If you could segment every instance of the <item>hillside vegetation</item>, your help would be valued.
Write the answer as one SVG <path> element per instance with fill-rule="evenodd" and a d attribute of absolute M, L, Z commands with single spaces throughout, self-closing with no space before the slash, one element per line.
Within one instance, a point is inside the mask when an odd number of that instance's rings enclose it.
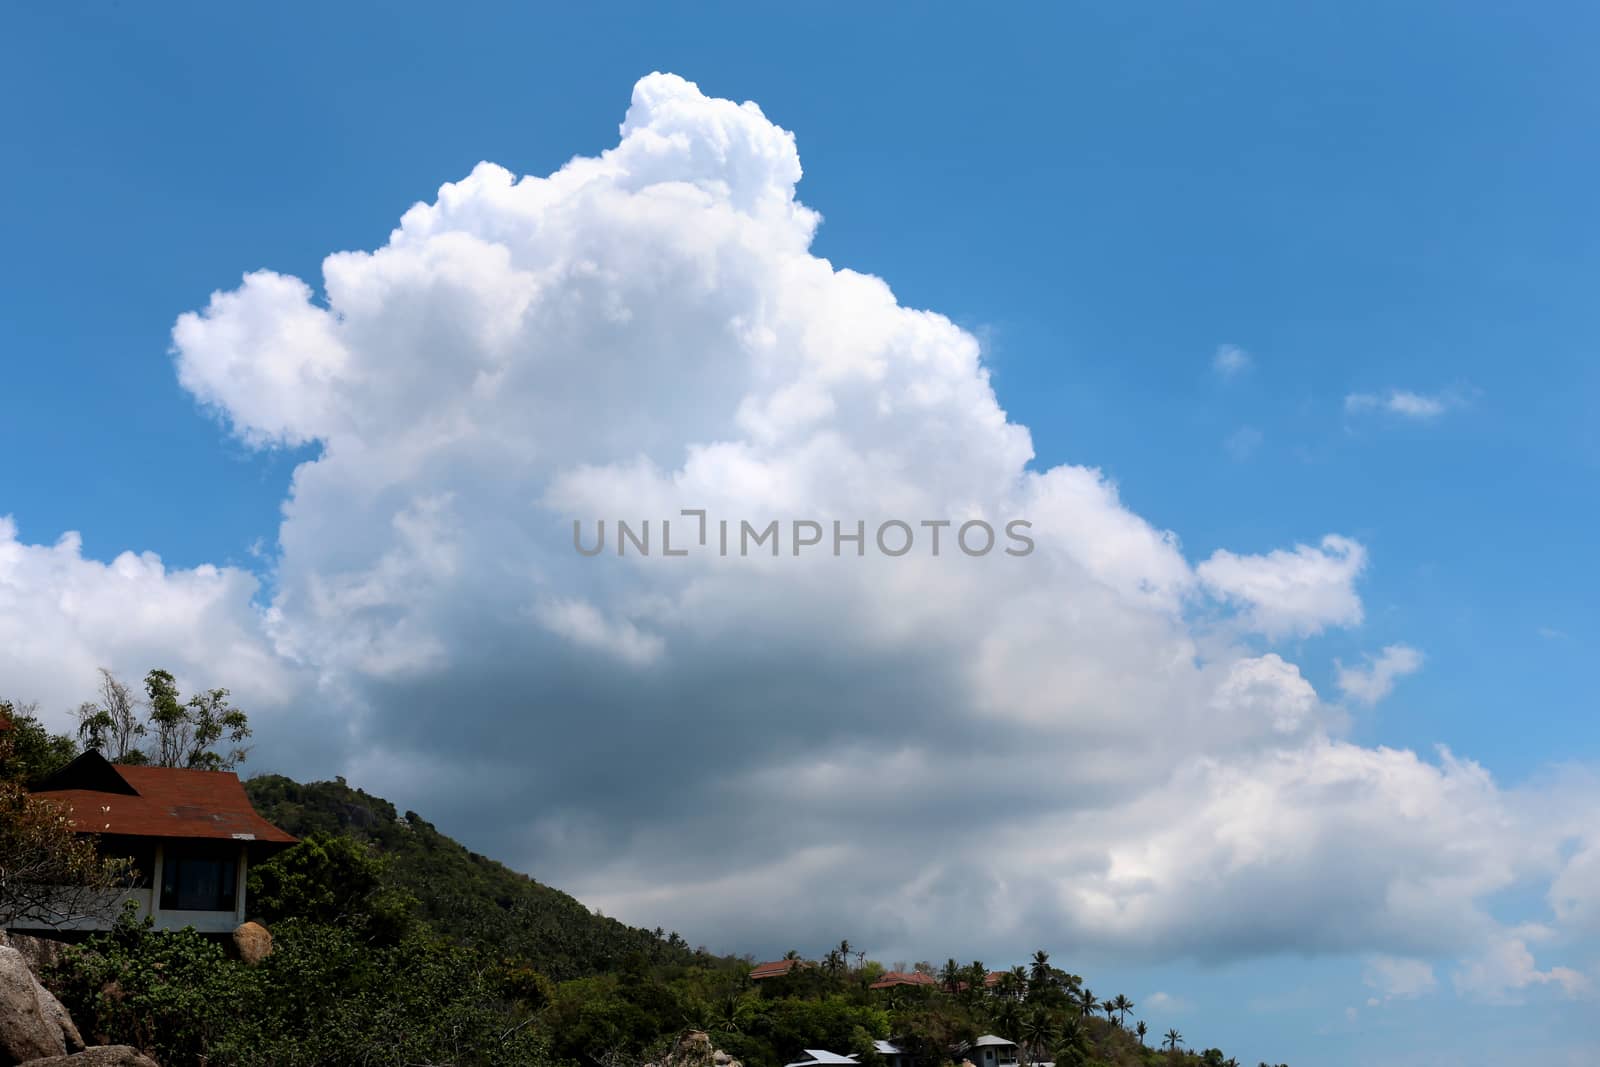
<path fill-rule="evenodd" d="M 631 955 L 639 954 L 652 964 L 688 964 L 695 956 L 677 934 L 642 930 L 594 913 L 574 898 L 462 846 L 412 811 L 400 815 L 393 804 L 339 781 L 301 784 L 280 775 L 263 775 L 245 782 L 251 801 L 264 817 L 301 839 L 318 833 L 345 836 L 372 847 L 386 863 L 388 883 L 416 897 L 416 916 L 440 934 L 470 946 L 488 947 L 503 956 L 535 962 L 541 973 L 557 981 L 618 970 Z"/>

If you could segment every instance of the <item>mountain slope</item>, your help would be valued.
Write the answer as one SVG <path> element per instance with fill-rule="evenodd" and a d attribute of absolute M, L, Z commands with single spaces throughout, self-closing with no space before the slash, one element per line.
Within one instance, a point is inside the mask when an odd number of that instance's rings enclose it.
<path fill-rule="evenodd" d="M 345 835 L 373 846 L 388 862 L 391 882 L 419 898 L 422 918 L 439 932 L 465 942 L 480 944 L 507 958 L 521 960 L 556 980 L 617 971 L 628 957 L 639 955 L 656 963 L 687 963 L 696 956 L 678 935 L 638 929 L 594 913 L 576 899 L 463 847 L 412 811 L 400 816 L 392 803 L 338 781 L 301 784 L 280 775 L 262 775 L 244 783 L 252 802 L 261 815 L 299 838 L 317 832 Z"/>

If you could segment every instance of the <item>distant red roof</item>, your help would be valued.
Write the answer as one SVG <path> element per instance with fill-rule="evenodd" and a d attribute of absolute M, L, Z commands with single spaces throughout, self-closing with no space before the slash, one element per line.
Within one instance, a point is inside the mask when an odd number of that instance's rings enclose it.
<path fill-rule="evenodd" d="M 145 837 L 238 840 L 292 845 L 297 839 L 262 818 L 253 808 L 236 773 L 144 766 L 113 765 L 91 750 L 32 790 L 36 795 L 67 806 L 74 829 L 80 832 Z"/>
<path fill-rule="evenodd" d="M 750 979 L 757 980 L 778 977 L 789 973 L 794 967 L 803 963 L 804 961 L 787 959 L 757 964 L 750 973 Z"/>
<path fill-rule="evenodd" d="M 891 988 L 898 986 L 934 986 L 938 984 L 936 979 L 931 976 L 918 972 L 904 972 L 890 971 L 883 975 L 880 980 L 871 984 L 868 988 L 875 989 Z"/>

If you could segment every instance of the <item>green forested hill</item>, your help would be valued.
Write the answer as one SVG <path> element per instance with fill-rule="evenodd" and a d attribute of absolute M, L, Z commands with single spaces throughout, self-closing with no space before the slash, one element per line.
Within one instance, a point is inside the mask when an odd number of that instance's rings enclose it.
<path fill-rule="evenodd" d="M 635 928 L 594 913 L 574 898 L 469 850 L 411 811 L 401 816 L 390 802 L 338 781 L 301 784 L 280 775 L 263 775 L 244 783 L 254 805 L 265 818 L 300 838 L 314 832 L 346 835 L 370 844 L 386 859 L 391 882 L 419 899 L 421 917 L 441 933 L 467 943 L 490 948 L 498 955 L 527 961 L 545 975 L 558 980 L 617 971 L 628 957 L 639 953 L 652 963 L 689 963 L 695 955 L 678 935 Z"/>

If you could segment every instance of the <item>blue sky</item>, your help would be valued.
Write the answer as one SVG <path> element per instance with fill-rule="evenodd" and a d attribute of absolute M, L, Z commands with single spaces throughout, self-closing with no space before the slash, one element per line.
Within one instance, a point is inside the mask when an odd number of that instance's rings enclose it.
<path fill-rule="evenodd" d="M 1420 649 L 1426 661 L 1375 708 L 1354 708 L 1349 741 L 1431 753 L 1443 743 L 1512 786 L 1600 758 L 1591 679 L 1600 578 L 1589 556 L 1600 503 L 1597 369 L 1600 145 L 1589 133 L 1599 81 L 1589 46 L 1600 26 L 1585 5 L 1239 4 L 1141 9 L 1108 3 L 990 12 L 862 5 L 807 13 L 637 5 L 592 18 L 532 9 L 280 5 L 247 13 L 194 4 L 13 7 L 0 34 L 7 253 L 0 265 L 0 393 L 6 397 L 0 504 L 29 544 L 81 530 L 84 557 L 152 550 L 171 568 L 230 564 L 262 579 L 257 604 L 274 597 L 278 526 L 293 472 L 318 446 L 254 449 L 205 412 L 174 375 L 172 322 L 261 267 L 315 281 L 328 252 L 381 247 L 407 207 L 486 160 L 540 176 L 612 145 L 634 81 L 656 69 L 689 77 L 709 96 L 750 101 L 796 137 L 805 172 L 797 196 L 823 218 L 812 253 L 888 281 L 902 306 L 937 309 L 980 338 L 999 405 L 1034 436 L 1034 471 L 1069 462 L 1103 469 L 1130 511 L 1178 535 L 1187 558 L 1266 552 L 1338 532 L 1365 545 L 1364 620 L 1279 644 L 1322 694 L 1336 693 L 1336 668 L 1395 643 Z M 1170 988 L 1194 1006 L 1178 1025 L 1193 1037 L 1296 1063 L 1428 1063 L 1413 1046 L 1460 1031 L 1475 1049 L 1577 1026 L 1585 1012 L 1535 989 L 1533 1007 L 1482 1009 L 1441 987 L 1349 1024 L 1342 1011 L 1362 1002 L 1362 955 L 1271 953 L 1214 971 L 1185 962 L 1123 964 L 1109 950 L 1096 962 L 1136 992 Z M 1349 401 L 1399 390 L 1434 399 L 1444 410 L 1424 418 Z M 1535 921 L 1543 891 L 1522 884 L 1506 891 L 1504 922 Z M 1241 1004 L 1303 990 L 1303 1001 L 1264 1013 Z M 1215 366 L 1222 345 L 1248 353 L 1234 374 Z"/>

